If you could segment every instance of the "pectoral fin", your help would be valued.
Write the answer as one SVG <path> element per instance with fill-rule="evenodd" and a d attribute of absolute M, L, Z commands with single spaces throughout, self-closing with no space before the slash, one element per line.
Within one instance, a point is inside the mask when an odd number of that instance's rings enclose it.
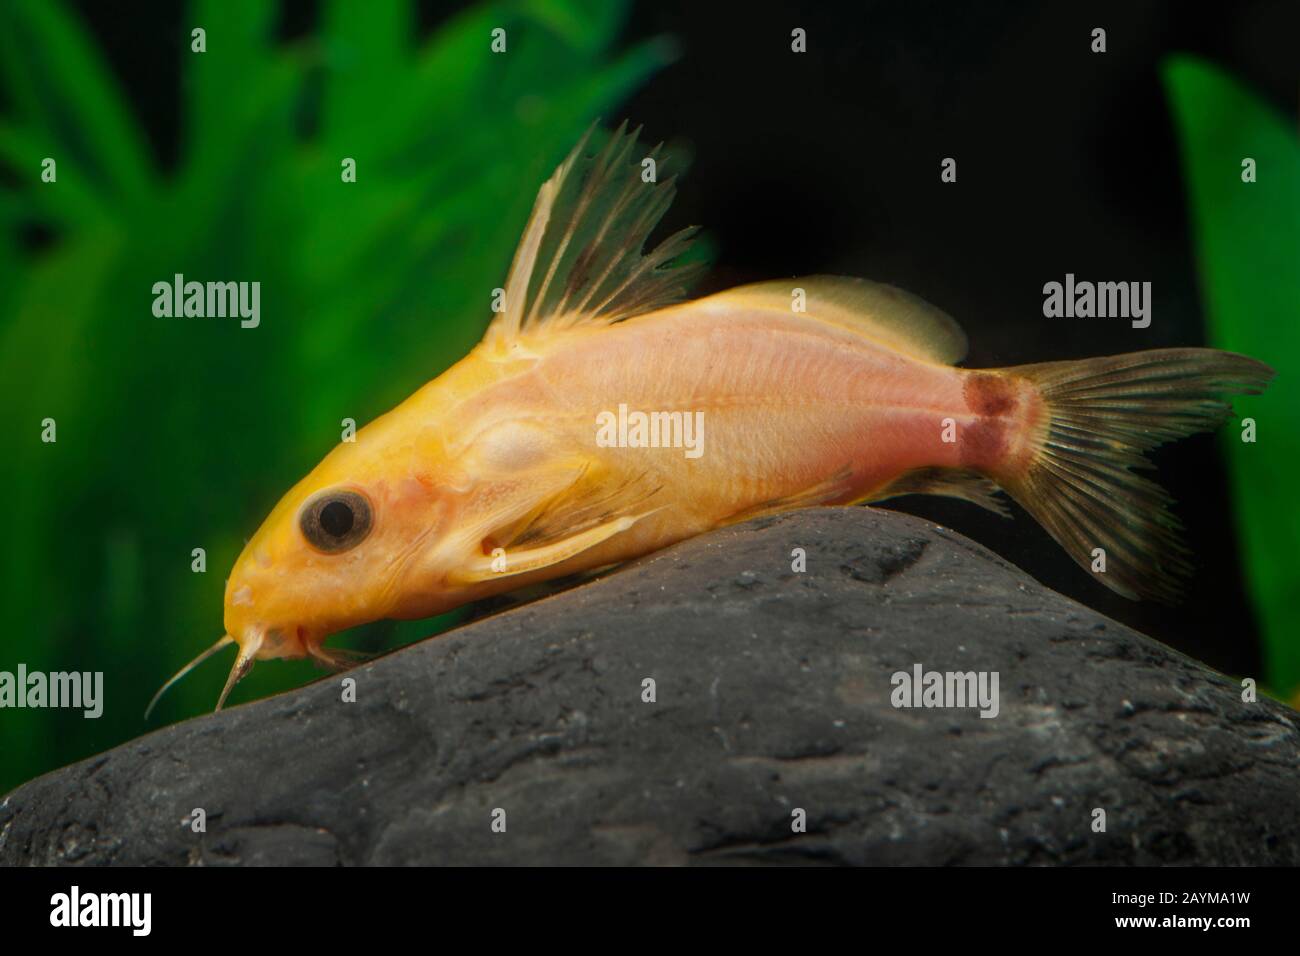
<path fill-rule="evenodd" d="M 546 498 L 525 515 L 486 533 L 481 540 L 481 553 L 474 554 L 463 568 L 451 575 L 453 581 L 464 584 L 520 574 L 557 564 L 593 547 L 626 530 L 643 518 L 659 510 L 651 501 L 660 489 L 646 473 L 618 483 L 600 464 L 589 461 L 574 469 L 574 478 L 566 487 Z M 545 487 L 539 475 L 538 486 Z"/>
<path fill-rule="evenodd" d="M 450 575 L 450 580 L 459 584 L 472 584 L 525 573 L 560 563 L 597 545 L 630 528 L 640 520 L 661 509 L 655 508 L 636 515 L 619 517 L 552 543 L 521 550 L 500 549 L 496 554 L 477 557 L 469 562 L 464 568 Z"/>

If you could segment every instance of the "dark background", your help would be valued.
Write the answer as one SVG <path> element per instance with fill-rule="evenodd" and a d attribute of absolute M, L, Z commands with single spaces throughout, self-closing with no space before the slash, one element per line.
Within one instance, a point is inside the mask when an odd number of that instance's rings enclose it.
<path fill-rule="evenodd" d="M 1157 69 L 1165 55 L 1187 51 L 1216 62 L 1289 116 L 1297 110 L 1296 67 L 1300 4 L 1288 2 L 1068 4 L 1004 3 L 708 4 L 655 1 L 636 4 L 624 37 L 629 41 L 667 33 L 679 43 L 681 57 L 607 121 L 645 123 L 647 136 L 683 145 L 695 160 L 665 227 L 702 223 L 715 247 L 716 266 L 701 292 L 764 278 L 822 272 L 862 276 L 899 284 L 942 307 L 964 324 L 972 344 L 967 366 L 999 366 L 1205 342 L 1177 145 Z M 1002 554 L 1044 583 L 1231 673 L 1253 673 L 1259 666 L 1258 634 L 1242 589 L 1224 474 L 1215 438 L 1200 435 L 1156 454 L 1160 481 L 1174 494 L 1199 566 L 1186 603 L 1174 609 L 1128 602 L 1089 579 L 1022 511 L 1009 523 L 963 503 L 908 497 L 899 506 L 960 530 Z M 180 5 L 87 2 L 74 4 L 102 46 L 165 165 L 177 154 Z M 1141 331 L 1122 319 L 1045 319 L 1042 286 L 1069 272 L 1081 279 L 1153 283 L 1153 322 Z M 304 34 L 316 20 L 314 3 L 288 3 L 280 30 L 286 39 Z M 421 28 L 428 32 L 461 4 L 427 4 Z M 940 183 L 940 159 L 957 158 L 958 183 Z M 790 53 L 792 28 L 807 30 L 808 53 Z M 1107 30 L 1107 53 L 1090 53 L 1091 29 Z"/>

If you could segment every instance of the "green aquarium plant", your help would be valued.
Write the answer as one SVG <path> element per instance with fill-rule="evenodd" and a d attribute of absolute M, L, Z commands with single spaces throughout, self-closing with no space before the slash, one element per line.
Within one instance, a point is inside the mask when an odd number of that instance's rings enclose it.
<path fill-rule="evenodd" d="M 1258 614 L 1265 642 L 1266 678 L 1274 692 L 1293 696 L 1300 688 L 1300 567 L 1295 550 L 1300 539 L 1300 508 L 1296 508 L 1294 477 L 1300 469 L 1300 402 L 1295 395 L 1300 378 L 1300 146 L 1295 125 L 1222 70 L 1193 57 L 1175 57 L 1164 63 L 1163 76 L 1181 143 L 1209 341 L 1213 346 L 1260 357 L 1277 369 L 1277 383 L 1265 394 L 1236 401 L 1237 427 L 1224 433 L 1247 585 Z"/>
<path fill-rule="evenodd" d="M 104 710 L 97 720 L 72 710 L 7 711 L 0 726 L 0 792 L 36 774 L 139 735 L 143 705 L 163 679 L 221 633 L 223 576 L 274 500 L 340 439 L 348 419 L 363 425 L 466 352 L 481 333 L 539 183 L 596 116 L 607 115 L 673 54 L 662 40 L 616 50 L 626 4 L 604 0 L 540 0 L 472 5 L 419 42 L 410 0 L 324 2 L 316 30 L 290 42 L 277 40 L 279 5 L 261 0 L 198 0 L 187 9 L 176 37 L 181 140 L 173 169 L 161 163 L 105 59 L 74 15 L 53 0 L 10 0 L 0 6 L 0 165 L 0 430 L 9 528 L 0 558 L 1 670 L 104 671 Z M 259 282 L 260 325 L 243 329 L 239 320 L 156 316 L 152 287 L 177 275 L 202 281 Z M 209 710 L 225 675 L 218 666 L 181 685 L 160 711 L 171 717 Z M 308 666 L 264 670 L 249 680 L 258 696 L 319 673 Z M 378 646 L 425 636 L 437 628 L 427 622 L 373 629 L 356 640 Z"/>

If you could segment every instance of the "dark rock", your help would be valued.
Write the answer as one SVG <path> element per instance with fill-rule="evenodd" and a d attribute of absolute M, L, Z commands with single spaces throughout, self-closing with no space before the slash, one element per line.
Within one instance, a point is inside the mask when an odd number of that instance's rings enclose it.
<path fill-rule="evenodd" d="M 1042 587 L 977 544 L 914 517 L 864 509 L 824 509 L 753 521 L 685 542 L 602 579 L 421 643 L 356 669 L 357 703 L 341 703 L 338 678 L 170 727 L 27 784 L 0 802 L 0 864 L 165 864 L 651 863 L 808 862 L 869 864 L 1180 863 L 1300 863 L 1297 713 L 1267 699 L 1245 704 L 1238 683 Z M 974 709 L 894 709 L 890 675 L 919 663 L 927 670 L 999 672 L 1000 713 L 983 720 Z M 186 822 L 196 806 L 207 810 L 207 833 L 193 834 Z M 791 571 L 793 548 L 807 549 L 807 573 Z M 792 833 L 793 809 L 806 810 L 807 833 Z M 494 807 L 506 810 L 506 833 L 491 830 Z M 657 703 L 642 702 L 642 680 L 655 680 Z M 1105 811 L 1106 832 L 1091 829 L 1097 808 Z"/>

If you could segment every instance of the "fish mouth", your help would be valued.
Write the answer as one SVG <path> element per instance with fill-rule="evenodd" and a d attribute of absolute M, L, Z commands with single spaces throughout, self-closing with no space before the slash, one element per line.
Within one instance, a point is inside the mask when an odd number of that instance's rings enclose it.
<path fill-rule="evenodd" d="M 266 627 L 258 629 L 259 641 L 258 659 L 266 660 L 278 658 L 297 658 L 305 656 L 305 628 L 300 627 Z"/>

